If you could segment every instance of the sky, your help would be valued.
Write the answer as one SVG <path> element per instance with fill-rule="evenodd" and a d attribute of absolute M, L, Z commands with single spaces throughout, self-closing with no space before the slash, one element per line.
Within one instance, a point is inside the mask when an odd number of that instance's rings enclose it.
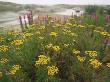
<path fill-rule="evenodd" d="M 48 5 L 61 4 L 77 4 L 80 5 L 78 4 L 83 5 L 91 4 L 95 5 L 93 4 L 106 5 L 110 5 L 110 0 L 0 0 L 1 1 L 8 2 L 12 2 L 22 4 L 35 4 Z"/>

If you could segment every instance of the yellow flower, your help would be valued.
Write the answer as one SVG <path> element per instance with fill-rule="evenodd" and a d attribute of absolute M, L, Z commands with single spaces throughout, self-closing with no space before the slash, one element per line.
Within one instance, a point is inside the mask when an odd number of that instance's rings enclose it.
<path fill-rule="evenodd" d="M 82 28 L 86 28 L 86 27 L 82 25 L 78 25 L 78 27 Z"/>
<path fill-rule="evenodd" d="M 71 23 L 66 23 L 65 28 L 69 28 L 73 26 L 72 25 Z"/>
<path fill-rule="evenodd" d="M 64 44 L 64 47 L 68 47 L 70 45 L 68 44 Z"/>
<path fill-rule="evenodd" d="M 9 47 L 5 45 L 1 45 L 0 48 L 0 52 L 4 52 L 8 51 Z"/>
<path fill-rule="evenodd" d="M 59 67 L 53 66 L 49 66 L 47 67 L 48 71 L 48 75 L 53 76 L 56 74 L 58 74 L 59 69 L 57 68 Z"/>
<path fill-rule="evenodd" d="M 84 57 L 82 57 L 78 55 L 77 58 L 80 62 L 84 62 L 86 58 Z"/>
<path fill-rule="evenodd" d="M 99 33 L 101 32 L 98 30 L 94 30 L 94 32 Z"/>
<path fill-rule="evenodd" d="M 52 32 L 48 35 L 57 37 L 58 35 L 58 33 L 54 32 Z"/>
<path fill-rule="evenodd" d="M 4 64 L 8 62 L 8 59 L 6 58 L 1 58 L 0 61 L 1 64 Z"/>
<path fill-rule="evenodd" d="M 23 37 L 26 38 L 26 37 L 30 37 L 34 34 L 25 32 L 24 34 L 23 32 Z"/>
<path fill-rule="evenodd" d="M 19 65 L 13 65 L 10 71 L 11 76 L 12 75 L 16 74 L 17 71 L 20 70 L 21 66 Z"/>
<path fill-rule="evenodd" d="M 100 32 L 101 35 L 106 36 L 110 36 L 110 34 L 107 32 Z"/>
<path fill-rule="evenodd" d="M 92 59 L 91 58 L 90 63 L 94 69 L 100 68 L 99 67 L 103 64 L 100 62 L 96 59 Z"/>
<path fill-rule="evenodd" d="M 110 63 L 106 63 L 108 64 L 106 66 L 110 68 Z"/>
<path fill-rule="evenodd" d="M 52 46 L 52 49 L 57 52 L 60 51 L 60 47 L 58 46 Z"/>
<path fill-rule="evenodd" d="M 3 75 L 1 71 L 0 73 L 0 77 L 4 76 Z"/>
<path fill-rule="evenodd" d="M 41 40 L 45 38 L 40 36 L 39 39 L 41 39 Z"/>
<path fill-rule="evenodd" d="M 72 32 L 71 30 L 63 29 L 64 33 L 63 31 L 63 34 L 67 34 L 68 35 L 77 37 L 78 35 L 77 34 Z"/>
<path fill-rule="evenodd" d="M 73 53 L 77 55 L 81 54 L 80 53 L 80 51 L 75 49 L 73 49 Z"/>
<path fill-rule="evenodd" d="M 15 40 L 10 43 L 13 44 L 17 46 L 22 45 L 24 42 L 24 40 Z"/>
<path fill-rule="evenodd" d="M 40 65 L 45 65 L 49 63 L 50 61 L 50 57 L 48 57 L 44 55 L 41 55 L 37 57 L 40 58 L 36 61 L 35 66 Z"/>
<path fill-rule="evenodd" d="M 89 55 L 89 56 L 94 58 L 97 57 L 97 51 L 85 51 L 85 54 Z"/>
<path fill-rule="evenodd" d="M 49 44 L 44 47 L 49 48 L 50 48 L 54 45 L 50 43 L 51 44 Z"/>

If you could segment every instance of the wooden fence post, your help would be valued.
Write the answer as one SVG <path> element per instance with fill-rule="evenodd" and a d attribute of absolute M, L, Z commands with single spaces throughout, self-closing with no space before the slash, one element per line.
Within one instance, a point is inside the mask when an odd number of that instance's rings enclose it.
<path fill-rule="evenodd" d="M 22 23 L 22 18 L 23 17 L 19 16 L 20 25 L 22 30 L 22 32 L 24 32 L 23 21 Z"/>

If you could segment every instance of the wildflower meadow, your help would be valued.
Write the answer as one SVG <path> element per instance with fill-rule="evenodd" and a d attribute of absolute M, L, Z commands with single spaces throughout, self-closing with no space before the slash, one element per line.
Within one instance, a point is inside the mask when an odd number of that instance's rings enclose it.
<path fill-rule="evenodd" d="M 96 14 L 91 16 L 85 15 L 80 17 L 76 17 L 72 16 L 71 17 L 67 17 L 64 22 L 55 20 L 53 20 L 51 16 L 48 16 L 46 21 L 44 22 L 32 23 L 25 28 L 22 32 L 17 32 L 17 33 L 13 31 L 5 32 L 1 32 L 0 37 L 0 82 L 110 82 L 110 26 L 109 21 L 105 22 L 104 17 L 102 21 L 101 22 L 101 17 L 97 18 Z"/>

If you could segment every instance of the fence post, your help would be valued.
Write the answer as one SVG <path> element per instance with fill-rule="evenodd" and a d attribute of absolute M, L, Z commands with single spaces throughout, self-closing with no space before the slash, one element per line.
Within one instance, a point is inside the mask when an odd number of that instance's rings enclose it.
<path fill-rule="evenodd" d="M 22 18 L 23 17 L 19 16 L 20 25 L 22 30 L 22 32 L 24 32 L 23 21 L 22 23 Z"/>
<path fill-rule="evenodd" d="M 24 14 L 24 20 L 25 28 L 27 28 L 26 18 Z"/>

